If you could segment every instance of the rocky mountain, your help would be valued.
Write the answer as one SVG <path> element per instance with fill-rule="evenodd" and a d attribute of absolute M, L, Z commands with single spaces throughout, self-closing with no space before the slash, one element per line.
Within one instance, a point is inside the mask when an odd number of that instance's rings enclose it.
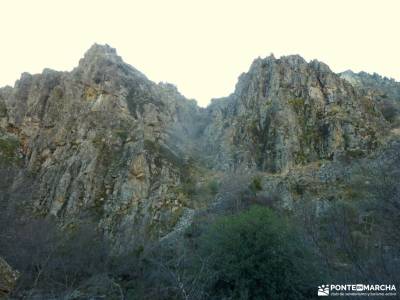
<path fill-rule="evenodd" d="M 227 98 L 214 100 L 208 108 L 208 112 L 212 120 L 205 130 L 205 143 L 215 164 L 224 169 L 246 167 L 272 172 L 284 172 L 296 165 L 304 164 L 323 159 L 333 160 L 334 156 L 346 151 L 361 152 L 369 152 L 377 146 L 379 136 L 384 132 L 386 124 L 372 97 L 365 95 L 330 70 L 328 66 L 315 60 L 308 63 L 299 56 L 289 56 L 278 59 L 271 56 L 264 59 L 256 59 L 251 66 L 249 72 L 241 75 L 234 93 Z"/>
<path fill-rule="evenodd" d="M 192 122 L 201 111 L 194 102 L 184 98 L 173 85 L 165 84 L 155 84 L 134 68 L 124 63 L 112 47 L 95 45 L 87 51 L 73 72 L 59 72 L 48 70 L 36 75 L 23 74 L 13 88 L 7 87 L 0 91 L 2 135 L 1 142 L 2 162 L 19 166 L 27 172 L 18 172 L 10 188 L 15 190 L 15 182 L 24 182 L 27 176 L 35 178 L 36 188 L 27 202 L 37 214 L 57 216 L 65 224 L 72 223 L 77 219 L 88 218 L 95 219 L 106 232 L 114 237 L 129 236 L 142 229 L 157 228 L 151 232 L 158 235 L 176 219 L 186 200 L 186 195 L 178 188 L 191 176 L 187 157 L 180 152 L 191 145 L 182 142 L 197 134 Z"/>
<path fill-rule="evenodd" d="M 399 92 L 398 83 L 384 79 L 371 83 L 361 75 L 347 73 L 335 74 L 323 63 L 316 61 L 307 62 L 299 56 L 273 57 L 255 60 L 247 73 L 241 75 L 233 94 L 223 99 L 216 99 L 205 109 L 182 96 L 173 85 L 152 82 L 136 69 L 124 62 L 110 46 L 93 45 L 72 72 L 61 72 L 45 69 L 42 74 L 23 74 L 13 87 L 0 88 L 0 161 L 4 175 L 1 186 L 3 203 L 10 202 L 14 194 L 29 184 L 33 187 L 27 193 L 21 206 L 39 215 L 54 215 L 64 227 L 86 220 L 93 220 L 114 242 L 117 250 L 128 246 L 132 237 L 141 233 L 154 238 L 163 237 L 171 231 L 188 209 L 198 208 L 197 198 L 191 197 L 191 190 L 205 184 L 208 178 L 218 178 L 219 173 L 249 170 L 279 175 L 292 174 L 297 167 L 323 161 L 332 161 L 343 156 L 362 157 L 378 148 L 389 131 L 389 124 L 381 112 L 376 93 L 385 93 L 393 99 Z"/>

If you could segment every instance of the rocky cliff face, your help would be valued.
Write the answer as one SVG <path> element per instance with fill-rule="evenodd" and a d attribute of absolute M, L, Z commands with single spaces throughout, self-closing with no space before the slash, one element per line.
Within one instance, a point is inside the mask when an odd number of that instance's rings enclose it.
<path fill-rule="evenodd" d="M 376 102 L 379 109 L 387 121 L 391 123 L 396 127 L 400 124 L 400 83 L 386 77 L 383 77 L 375 73 L 371 74 L 364 72 L 355 73 L 349 70 L 339 74 L 341 78 L 345 79 L 361 92 L 364 95 L 371 98 Z"/>
<path fill-rule="evenodd" d="M 29 179 L 36 187 L 29 194 L 24 205 L 39 214 L 56 216 L 65 225 L 92 218 L 115 242 L 117 247 L 128 244 L 132 236 L 141 233 L 154 237 L 165 236 L 177 222 L 185 208 L 192 206 L 194 201 L 183 186 L 198 181 L 198 169 L 207 166 L 211 173 L 242 168 L 271 172 L 285 173 L 297 166 L 321 160 L 331 160 L 343 153 L 361 156 L 376 148 L 387 127 L 387 123 L 378 108 L 374 97 L 331 71 L 327 65 L 317 61 L 307 62 L 297 55 L 277 59 L 272 56 L 254 61 L 248 73 L 241 75 L 234 93 L 227 98 L 214 100 L 208 108 L 203 109 L 181 95 L 173 85 L 153 83 L 137 70 L 123 62 L 114 49 L 108 46 L 93 45 L 72 72 L 59 72 L 47 70 L 37 75 L 23 74 L 13 87 L 0 88 L 0 166 L 8 174 L 9 179 L 2 181 L 3 202 Z"/>
<path fill-rule="evenodd" d="M 79 63 L 78 67 L 69 73 L 47 70 L 37 75 L 23 74 L 13 88 L 2 89 L 0 94 L 1 120 L 3 136 L 2 149 L 4 158 L 10 163 L 19 158 L 30 175 L 36 178 L 38 189 L 32 196 L 34 210 L 41 214 L 55 215 L 66 223 L 70 223 L 79 218 L 92 218 L 99 221 L 102 228 L 114 236 L 129 236 L 140 230 L 152 229 L 152 234 L 159 235 L 175 221 L 186 200 L 186 196 L 178 187 L 191 176 L 187 157 L 180 152 L 182 141 L 197 133 L 188 125 L 200 110 L 195 104 L 182 97 L 172 85 L 155 84 L 134 68 L 124 63 L 114 50 L 108 46 L 94 45 Z M 176 136 L 180 136 L 181 140 L 177 141 Z"/>
<path fill-rule="evenodd" d="M 361 89 L 365 92 L 380 98 L 380 99 L 384 99 L 388 98 L 393 100 L 400 101 L 400 83 L 391 78 L 383 77 L 376 73 L 371 74 L 364 72 L 355 73 L 351 70 L 347 70 L 347 71 L 340 73 L 339 76 L 344 79 L 351 83 L 352 85 Z"/>
<path fill-rule="evenodd" d="M 7 299 L 8 294 L 11 292 L 15 285 L 19 275 L 18 272 L 12 269 L 3 258 L 0 257 L 0 299 Z"/>
<path fill-rule="evenodd" d="M 205 144 L 211 157 L 215 157 L 215 164 L 223 169 L 236 168 L 256 168 L 263 171 L 279 172 L 286 171 L 298 164 L 303 164 L 322 159 L 332 159 L 337 154 L 344 151 L 367 152 L 375 148 L 378 141 L 377 137 L 384 129 L 385 123 L 372 98 L 361 93 L 347 82 L 331 71 L 327 65 L 317 61 L 307 62 L 299 56 L 290 56 L 277 59 L 272 56 L 255 60 L 247 73 L 241 75 L 234 93 L 227 98 L 214 100 L 208 109 L 212 121 L 205 131 Z"/>

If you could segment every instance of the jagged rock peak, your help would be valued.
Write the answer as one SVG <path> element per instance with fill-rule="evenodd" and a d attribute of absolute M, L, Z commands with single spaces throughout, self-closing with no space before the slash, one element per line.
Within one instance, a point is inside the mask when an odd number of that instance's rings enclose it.
<path fill-rule="evenodd" d="M 328 65 L 318 60 L 314 59 L 308 62 L 301 56 L 297 54 L 291 55 L 282 56 L 277 58 L 271 53 L 270 55 L 264 58 L 259 57 L 254 60 L 251 65 L 249 70 L 250 72 L 255 69 L 259 67 L 264 67 L 269 64 L 274 63 L 284 65 L 286 65 L 295 69 L 300 66 L 304 66 L 308 65 L 316 70 L 324 72 L 332 72 Z"/>
<path fill-rule="evenodd" d="M 264 58 L 258 57 L 254 59 L 250 67 L 249 72 L 260 67 L 263 67 L 271 63 L 278 63 L 280 62 L 288 64 L 293 66 L 308 63 L 299 55 L 295 55 L 281 56 L 280 58 L 276 58 L 272 53 L 270 55 Z"/>
<path fill-rule="evenodd" d="M 109 57 L 107 58 L 115 57 L 120 58 L 117 53 L 116 49 L 107 44 L 103 45 L 95 43 L 85 52 L 84 57 L 85 58 L 87 59 L 101 56 L 102 57 Z"/>
<path fill-rule="evenodd" d="M 373 74 L 363 71 L 361 71 L 357 73 L 349 69 L 343 72 L 339 73 L 339 77 L 340 76 L 345 79 L 350 81 L 352 79 L 357 78 L 361 80 L 366 81 L 368 80 L 371 81 L 373 80 L 377 82 L 391 84 L 399 83 L 394 78 L 390 78 L 386 76 L 382 76 L 376 72 L 372 73 Z"/>
<path fill-rule="evenodd" d="M 146 77 L 142 73 L 124 61 L 118 54 L 115 48 L 112 47 L 107 44 L 102 45 L 95 43 L 86 51 L 82 59 L 80 59 L 78 69 L 87 69 L 92 67 L 105 69 L 110 69 L 110 67 L 115 66 L 122 68 L 126 72 L 133 71 L 137 74 L 139 74 L 143 77 Z"/>
<path fill-rule="evenodd" d="M 101 67 L 107 67 L 113 65 L 121 65 L 125 64 L 121 57 L 117 53 L 116 49 L 106 44 L 104 45 L 94 44 L 85 52 L 84 57 L 80 59 L 78 68 L 85 69 L 92 67 L 90 66 Z"/>
<path fill-rule="evenodd" d="M 277 60 L 288 63 L 288 64 L 293 65 L 297 65 L 307 63 L 305 59 L 301 56 L 296 54 L 294 55 L 282 56 L 278 59 Z"/>
<path fill-rule="evenodd" d="M 256 59 L 248 72 L 241 75 L 236 85 L 235 92 L 228 97 L 214 100 L 208 109 L 213 119 L 206 131 L 210 152 L 215 151 L 210 157 L 216 157 L 213 164 L 222 169 L 226 169 L 242 167 L 257 168 L 263 171 L 274 172 L 284 172 L 295 166 L 322 159 L 331 160 L 340 153 L 357 149 L 367 152 L 373 150 L 377 142 L 376 136 L 384 126 L 384 121 L 370 98 L 360 96 L 359 91 L 332 71 L 326 64 L 316 60 L 308 62 L 299 55 L 281 56 L 278 60 L 272 56 Z"/>
<path fill-rule="evenodd" d="M 96 84 L 101 84 L 106 86 L 108 91 L 111 92 L 119 88 L 130 80 L 148 81 L 147 77 L 137 69 L 123 61 L 123 59 L 118 55 L 116 50 L 107 44 L 103 45 L 98 44 L 94 44 L 84 55 L 83 59 L 80 59 L 78 67 L 73 70 L 72 74 L 74 78 L 87 83 L 92 82 Z"/>

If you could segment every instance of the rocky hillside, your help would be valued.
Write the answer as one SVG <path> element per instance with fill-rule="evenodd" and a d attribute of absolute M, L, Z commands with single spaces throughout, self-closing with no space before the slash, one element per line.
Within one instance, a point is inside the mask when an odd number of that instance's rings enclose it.
<path fill-rule="evenodd" d="M 108 46 L 94 45 L 88 50 L 75 69 L 70 72 L 59 72 L 47 69 L 38 75 L 23 74 L 13 87 L 0 88 L 0 164 L 4 174 L 1 186 L 3 203 L 9 201 L 17 191 L 29 184 L 33 187 L 24 197 L 23 207 L 39 215 L 55 215 L 64 227 L 86 219 L 94 220 L 105 233 L 115 241 L 117 248 L 128 245 L 132 237 L 140 233 L 157 238 L 165 236 L 179 220 L 186 208 L 196 207 L 190 190 L 203 184 L 205 173 L 215 177 L 222 172 L 238 170 L 254 170 L 271 173 L 285 174 L 297 167 L 323 160 L 330 161 L 344 154 L 353 157 L 363 157 L 379 146 L 388 129 L 389 125 L 378 106 L 375 94 L 381 92 L 374 84 L 368 87 L 377 93 L 366 92 L 362 84 L 349 83 L 348 76 L 335 74 L 323 63 L 316 61 L 307 62 L 299 56 L 273 57 L 255 60 L 247 73 L 241 75 L 233 94 L 225 98 L 215 100 L 205 109 L 199 108 L 193 100 L 187 100 L 171 84 L 155 84 L 133 67 L 123 62 L 114 49 Z M 398 83 L 390 81 L 390 97 L 396 97 Z"/>

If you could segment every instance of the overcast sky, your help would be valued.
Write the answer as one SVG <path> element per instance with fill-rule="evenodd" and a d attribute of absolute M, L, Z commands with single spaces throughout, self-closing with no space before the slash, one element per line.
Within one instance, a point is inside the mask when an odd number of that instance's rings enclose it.
<path fill-rule="evenodd" d="M 400 0 L 280 0 L 274 1 L 196 0 L 145 0 L 141 1 L 39 0 L 31 1 L 5 0 L 1 2 L 0 31 L 1 42 L 0 51 L 0 86 L 13 85 L 22 72 L 39 73 L 46 67 L 58 70 L 72 70 L 84 53 L 93 43 L 108 43 L 117 50 L 124 60 L 144 73 L 153 81 L 166 81 L 175 84 L 186 97 L 195 99 L 204 107 L 211 98 L 225 96 L 232 93 L 239 74 L 247 71 L 253 59 L 259 56 L 264 57 L 274 52 L 275 56 L 299 54 L 308 60 L 316 58 L 326 63 L 336 72 L 347 70 L 374 72 L 400 80 Z"/>

